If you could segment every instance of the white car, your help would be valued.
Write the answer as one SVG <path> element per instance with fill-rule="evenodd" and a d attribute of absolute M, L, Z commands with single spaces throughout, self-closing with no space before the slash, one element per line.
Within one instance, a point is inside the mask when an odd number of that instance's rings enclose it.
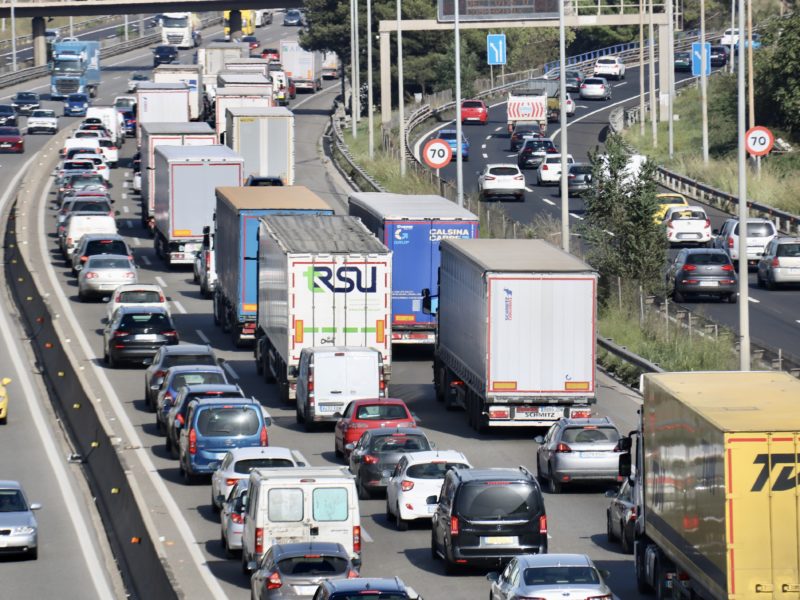
<path fill-rule="evenodd" d="M 101 154 L 81 154 L 83 153 L 74 155 L 72 160 L 79 161 L 91 161 L 94 165 L 95 172 L 101 175 L 107 183 L 110 181 L 110 168 L 103 155 Z"/>
<path fill-rule="evenodd" d="M 513 196 L 520 201 L 524 201 L 525 186 L 526 188 L 525 178 L 518 166 L 514 164 L 489 164 L 484 167 L 483 171 L 479 172 L 479 179 L 478 184 L 481 200 L 486 200 L 490 197 L 505 196 Z"/>
<path fill-rule="evenodd" d="M 576 105 L 575 101 L 571 98 L 570 93 L 566 93 L 566 113 L 568 117 L 575 115 L 576 109 Z"/>
<path fill-rule="evenodd" d="M 139 283 L 119 286 L 114 292 L 107 304 L 107 318 L 109 322 L 118 307 L 133 305 L 141 307 L 146 306 L 163 307 L 169 315 L 170 310 L 167 297 L 160 286 L 155 284 L 150 284 Z"/>
<path fill-rule="evenodd" d="M 737 45 L 739 38 L 739 32 L 738 28 L 731 29 L 729 28 L 724 31 L 723 35 L 720 40 L 720 45 L 726 46 Z"/>
<path fill-rule="evenodd" d="M 136 106 L 137 100 L 136 96 L 131 96 L 125 95 L 115 97 L 114 102 L 114 107 L 118 110 L 133 110 Z"/>
<path fill-rule="evenodd" d="M 116 144 L 111 138 L 104 137 L 99 139 L 100 147 L 103 156 L 105 160 L 111 168 L 115 168 L 118 164 L 119 158 L 119 150 Z"/>
<path fill-rule="evenodd" d="M 58 120 L 55 111 L 47 109 L 34 109 L 27 120 L 27 133 L 31 134 L 43 133 L 54 134 L 58 132 Z"/>
<path fill-rule="evenodd" d="M 594 66 L 593 73 L 595 77 L 601 76 L 606 78 L 623 79 L 625 78 L 625 65 L 621 58 L 614 56 L 610 56 L 608 57 L 602 57 L 598 58 Z"/>
<path fill-rule="evenodd" d="M 131 187 L 134 192 L 141 193 L 141 183 L 142 181 L 141 172 L 138 171 L 133 174 Z"/>
<path fill-rule="evenodd" d="M 138 87 L 139 83 L 149 81 L 149 78 L 146 73 L 140 72 L 135 72 L 131 74 L 131 75 L 127 83 L 127 91 L 130 93 L 136 92 Z"/>
<path fill-rule="evenodd" d="M 710 221 L 704 209 L 698 206 L 689 206 L 687 207 L 672 207 L 668 209 L 663 220 L 668 240 L 671 245 L 689 243 L 705 246 L 711 242 L 712 234 Z"/>
<path fill-rule="evenodd" d="M 256 446 L 235 448 L 227 452 L 213 473 L 211 479 L 211 495 L 212 507 L 215 511 L 219 510 L 235 484 L 241 479 L 248 478 L 251 470 L 258 468 L 279 468 L 304 467 L 308 466 L 308 462 L 299 451 L 281 447 L 271 446 Z"/>
<path fill-rule="evenodd" d="M 403 456 L 395 468 L 386 488 L 386 515 L 394 517 L 397 529 L 403 531 L 407 529 L 409 521 L 419 519 L 429 519 L 438 504 L 427 504 L 427 498 L 439 495 L 447 471 L 452 468 L 471 468 L 471 465 L 463 453 L 453 450 L 436 450 L 409 453 Z"/>
<path fill-rule="evenodd" d="M 561 154 L 547 154 L 539 167 L 537 173 L 537 184 L 541 186 L 549 184 L 559 183 L 561 179 Z M 575 162 L 571 154 L 567 154 L 567 165 L 572 164 Z"/>
<path fill-rule="evenodd" d="M 241 479 L 233 486 L 220 511 L 220 525 L 221 533 L 220 537 L 227 558 L 233 558 L 233 552 L 240 551 L 242 547 L 242 536 L 244 524 L 244 513 L 246 509 L 247 493 L 249 486 L 249 478 Z"/>

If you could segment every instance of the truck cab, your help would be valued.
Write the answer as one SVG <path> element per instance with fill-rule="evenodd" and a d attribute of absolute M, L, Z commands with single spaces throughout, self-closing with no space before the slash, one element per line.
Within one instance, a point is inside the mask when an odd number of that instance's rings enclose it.
<path fill-rule="evenodd" d="M 183 49 L 190 49 L 198 46 L 199 42 L 199 38 L 198 34 L 200 27 L 199 19 L 192 13 L 188 12 L 181 12 L 177 13 L 164 13 L 161 20 L 162 34 L 162 44 L 174 46 Z"/>
<path fill-rule="evenodd" d="M 53 99 L 61 99 L 72 93 L 85 93 L 92 97 L 96 95 L 100 80 L 99 51 L 99 42 L 93 41 L 63 41 L 53 44 L 52 60 L 49 64 L 51 76 L 50 92 Z"/>

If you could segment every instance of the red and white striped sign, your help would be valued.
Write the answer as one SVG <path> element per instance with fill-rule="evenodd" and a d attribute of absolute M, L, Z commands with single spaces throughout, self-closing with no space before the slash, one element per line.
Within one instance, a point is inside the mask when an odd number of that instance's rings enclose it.
<path fill-rule="evenodd" d="M 507 115 L 509 120 L 542 120 L 546 118 L 546 102 L 544 98 L 539 97 L 528 98 L 517 100 L 509 100 L 507 107 Z"/>

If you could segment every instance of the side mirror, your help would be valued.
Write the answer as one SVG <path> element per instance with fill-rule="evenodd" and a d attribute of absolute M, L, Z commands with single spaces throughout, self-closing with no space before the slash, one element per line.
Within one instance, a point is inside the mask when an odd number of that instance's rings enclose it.
<path fill-rule="evenodd" d="M 544 437 L 540 435 L 539 435 L 534 438 L 534 441 L 539 444 L 543 444 L 544 442 Z"/>
<path fill-rule="evenodd" d="M 499 573 L 497 572 L 491 572 L 487 573 L 486 578 L 487 580 L 494 583 L 498 581 L 499 579 Z"/>
<path fill-rule="evenodd" d="M 632 438 L 628 436 L 619 438 L 618 444 L 620 451 L 627 452 L 631 450 L 632 446 Z"/>
<path fill-rule="evenodd" d="M 299 370 L 297 366 L 294 366 L 290 368 L 289 374 L 293 377 L 297 378 L 299 374 Z"/>
<path fill-rule="evenodd" d="M 712 233 L 714 236 L 718 236 L 719 234 L 719 229 L 713 229 Z"/>
<path fill-rule="evenodd" d="M 248 561 L 247 566 L 248 571 L 255 571 L 258 567 L 258 563 L 255 561 Z"/>
<path fill-rule="evenodd" d="M 610 578 L 611 574 L 609 570 L 604 569 L 600 569 L 599 572 L 604 579 L 606 579 Z"/>
<path fill-rule="evenodd" d="M 333 414 L 333 417 L 337 419 L 341 419 L 343 416 L 341 412 L 337 412 Z"/>
<path fill-rule="evenodd" d="M 618 494 L 617 490 L 613 489 L 609 489 L 604 493 L 605 497 L 610 498 L 616 498 L 617 494 Z"/>
<path fill-rule="evenodd" d="M 420 423 L 421 421 L 421 420 L 416 414 L 412 412 L 411 415 L 414 420 L 416 423 Z"/>
<path fill-rule="evenodd" d="M 151 358 L 146 358 L 142 360 L 142 364 L 146 366 L 148 366 L 152 365 L 153 359 Z"/>
<path fill-rule="evenodd" d="M 209 467 L 212 471 L 216 471 L 219 467 L 221 462 L 217 461 L 213 461 L 208 464 L 208 469 Z"/>
<path fill-rule="evenodd" d="M 349 443 L 345 445 L 345 449 L 351 452 L 355 449 L 355 444 L 353 443 Z"/>
<path fill-rule="evenodd" d="M 41 509 L 42 508 L 42 504 L 40 503 L 31 503 L 29 508 L 30 508 L 31 511 L 36 511 Z"/>
<path fill-rule="evenodd" d="M 439 300 L 438 295 L 432 295 L 429 288 L 425 288 L 422 290 L 423 306 L 423 313 L 434 316 L 438 313 L 438 308 Z"/>
<path fill-rule="evenodd" d="M 438 504 L 438 497 L 435 495 L 431 495 L 426 498 L 426 504 L 430 505 L 437 504 Z"/>
<path fill-rule="evenodd" d="M 216 502 L 218 502 L 220 504 L 224 504 L 225 502 L 225 498 L 222 494 L 216 496 Z"/>
<path fill-rule="evenodd" d="M 619 465 L 618 469 L 619 475 L 626 478 L 631 476 L 632 470 L 632 461 L 630 452 L 625 452 L 620 455 L 619 460 Z"/>

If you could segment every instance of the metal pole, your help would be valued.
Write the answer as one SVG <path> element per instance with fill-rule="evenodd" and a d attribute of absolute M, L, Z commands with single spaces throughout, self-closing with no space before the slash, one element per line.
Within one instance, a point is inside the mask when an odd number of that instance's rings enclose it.
<path fill-rule="evenodd" d="M 655 38 L 653 18 L 653 4 L 654 0 L 650 0 L 649 5 L 649 12 L 650 20 L 648 25 L 649 31 L 649 83 L 650 105 L 652 136 L 652 143 L 654 149 L 658 144 L 658 124 L 657 119 L 658 99 L 656 95 L 655 64 Z"/>
<path fill-rule="evenodd" d="M 357 139 L 357 121 L 356 116 L 357 98 L 358 92 L 356 82 L 355 47 L 355 0 L 350 0 L 350 11 L 351 33 L 350 47 L 351 53 L 351 75 L 350 79 L 351 87 L 351 117 L 352 137 Z"/>
<path fill-rule="evenodd" d="M 69 20 L 69 35 L 70 37 L 74 37 L 74 17 L 70 15 Z"/>
<path fill-rule="evenodd" d="M 734 35 L 735 27 L 735 0 L 731 0 L 731 26 L 730 49 L 730 73 L 734 73 L 734 64 L 735 48 L 734 39 L 738 39 L 738 35 L 736 36 Z"/>
<path fill-rule="evenodd" d="M 463 183 L 462 130 L 461 89 L 461 70 L 460 47 L 460 29 L 459 25 L 460 15 L 460 0 L 455 0 L 454 7 L 455 64 L 456 120 L 457 137 L 456 142 L 457 196 L 457 202 L 460 207 L 464 207 L 463 187 Z"/>
<path fill-rule="evenodd" d="M 643 137 L 645 133 L 645 116 L 646 112 L 645 95 L 645 87 L 644 34 L 644 0 L 639 0 L 639 11 L 640 15 L 639 26 L 639 60 L 640 66 L 639 70 L 640 80 L 640 103 L 639 110 L 640 136 Z"/>
<path fill-rule="evenodd" d="M 753 31 L 752 26 L 752 0 L 747 0 L 747 75 L 748 97 L 749 121 L 749 128 L 755 127 L 754 81 L 753 80 L 754 75 L 753 68 L 753 48 L 752 35 Z M 743 36 L 740 35 L 740 43 Z"/>
<path fill-rule="evenodd" d="M 358 0 L 354 0 L 354 32 L 355 54 L 354 60 L 355 70 L 354 79 L 357 92 L 355 96 L 355 120 L 360 123 L 361 117 L 361 98 L 360 67 L 360 46 L 359 23 L 359 17 Z"/>
<path fill-rule="evenodd" d="M 368 146 L 370 159 L 374 159 L 374 121 L 373 114 L 374 110 L 373 103 L 373 72 L 372 49 L 373 45 L 372 32 L 372 17 L 371 12 L 372 0 L 366 0 L 367 10 L 367 83 L 368 88 L 367 92 L 368 96 L 367 100 L 368 104 Z"/>
<path fill-rule="evenodd" d="M 568 253 L 570 249 L 569 230 L 569 204 L 568 181 L 568 164 L 567 160 L 568 154 L 567 119 L 566 110 L 566 75 L 565 22 L 564 0 L 559 0 L 559 67 L 560 71 L 559 84 L 560 116 L 560 136 L 561 168 L 560 188 L 561 206 L 561 225 L 562 249 Z"/>
<path fill-rule="evenodd" d="M 667 0 L 667 12 L 669 39 L 669 43 L 668 54 L 670 67 L 668 70 L 668 85 L 667 90 L 669 95 L 668 102 L 668 150 L 669 158 L 672 159 L 674 154 L 674 68 L 674 34 L 673 0 Z M 665 82 L 661 82 L 663 87 Z"/>
<path fill-rule="evenodd" d="M 128 14 L 127 16 L 127 13 L 124 17 L 124 40 L 126 43 L 129 39 Z"/>
<path fill-rule="evenodd" d="M 16 37 L 15 9 L 15 0 L 11 0 L 10 10 L 11 30 L 12 54 L 12 70 L 15 71 L 17 70 L 17 60 Z"/>
<path fill-rule="evenodd" d="M 402 0 L 396 0 L 397 38 L 398 79 L 398 101 L 399 123 L 400 155 L 400 175 L 405 177 L 406 169 L 405 138 L 404 93 L 403 59 L 401 17 Z"/>
<path fill-rule="evenodd" d="M 739 204 L 738 208 L 740 248 L 744 248 L 745 244 L 748 214 L 747 205 L 745 140 L 746 130 L 745 97 L 745 49 L 742 41 L 745 25 L 744 0 L 738 0 L 740 37 L 738 63 L 738 188 Z M 747 252 L 739 251 L 739 325 L 740 347 L 740 371 L 750 371 L 749 300 L 749 285 Z"/>
<path fill-rule="evenodd" d="M 701 101 L 702 127 L 702 149 L 704 165 L 708 165 L 709 161 L 708 113 L 707 83 L 706 64 L 707 59 L 705 41 L 706 37 L 705 20 L 705 0 L 700 0 L 700 20 L 701 54 L 701 75 L 700 79 Z"/>

